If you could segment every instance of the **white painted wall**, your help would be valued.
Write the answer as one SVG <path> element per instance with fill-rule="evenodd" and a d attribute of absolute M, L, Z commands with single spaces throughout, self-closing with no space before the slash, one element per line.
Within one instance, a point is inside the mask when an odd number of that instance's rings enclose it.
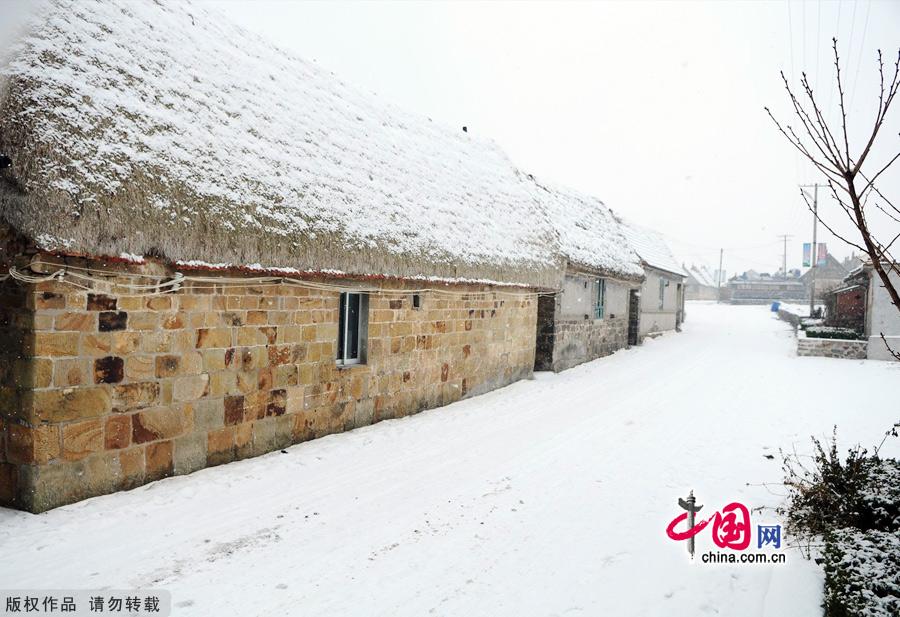
<path fill-rule="evenodd" d="M 593 319 L 595 305 L 597 301 L 598 285 L 598 277 L 578 274 L 570 274 L 565 277 L 562 288 L 560 302 L 560 318 L 565 319 L 583 319 L 586 314 Z M 609 317 L 623 318 L 627 316 L 627 297 L 629 285 L 612 279 L 606 279 L 605 309 L 604 316 Z"/>
<path fill-rule="evenodd" d="M 883 333 L 894 351 L 900 351 L 900 310 L 891 303 L 890 297 L 878 275 L 873 272 L 870 279 L 867 312 L 867 331 L 869 335 L 868 358 L 880 360 L 894 360 L 880 336 Z M 890 278 L 896 289 L 900 289 L 900 275 L 892 271 Z"/>
<path fill-rule="evenodd" d="M 641 336 L 651 333 L 667 331 L 675 329 L 679 301 L 677 289 L 681 278 L 666 274 L 660 271 L 650 269 L 645 266 L 646 278 L 642 286 L 641 299 L 641 311 L 640 332 Z M 663 303 L 660 309 L 660 280 L 670 283 L 663 289 Z"/>

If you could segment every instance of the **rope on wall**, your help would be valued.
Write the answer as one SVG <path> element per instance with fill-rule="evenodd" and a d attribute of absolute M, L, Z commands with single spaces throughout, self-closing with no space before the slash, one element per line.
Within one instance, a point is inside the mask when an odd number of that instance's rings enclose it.
<path fill-rule="evenodd" d="M 555 292 L 506 291 L 502 290 L 480 291 L 466 291 L 427 287 L 412 289 L 386 289 L 379 287 L 327 283 L 283 276 L 240 277 L 187 275 L 177 271 L 173 276 L 150 274 L 138 274 L 66 265 L 62 268 L 58 264 L 36 261 L 31 266 L 43 266 L 58 269 L 48 275 L 39 275 L 24 271 L 11 266 L 7 275 L 0 278 L 0 282 L 10 278 L 26 284 L 36 284 L 52 281 L 57 281 L 88 291 L 106 288 L 120 291 L 120 295 L 144 296 L 155 296 L 177 292 L 187 283 L 191 283 L 193 288 L 206 289 L 243 286 L 266 287 L 282 285 L 294 286 L 311 290 L 335 293 L 345 292 L 364 293 L 386 296 L 402 296 L 412 294 L 431 294 L 455 297 L 468 296 L 499 296 L 523 299 L 555 295 Z M 132 278 L 142 278 L 158 281 L 150 284 L 139 284 L 110 280 L 101 277 Z"/>

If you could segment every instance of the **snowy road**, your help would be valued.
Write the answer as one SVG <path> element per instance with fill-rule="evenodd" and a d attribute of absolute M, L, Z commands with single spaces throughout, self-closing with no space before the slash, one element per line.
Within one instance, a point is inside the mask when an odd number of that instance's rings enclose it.
<path fill-rule="evenodd" d="M 896 416 L 899 364 L 794 357 L 792 331 L 763 308 L 690 304 L 685 331 L 557 375 L 548 374 L 451 406 L 296 446 L 287 451 L 158 482 L 130 492 L 101 497 L 36 516 L 0 509 L 0 588 L 166 588 L 172 592 L 176 615 L 618 615 L 820 615 L 820 573 L 794 550 L 786 550 L 786 565 L 707 565 L 689 562 L 684 546 L 665 537 L 665 525 L 680 512 L 675 500 L 693 489 L 709 513 L 734 500 L 752 507 L 778 504 L 778 498 L 752 483 L 780 480 L 779 447 L 808 449 L 810 433 L 825 435 L 836 422 L 843 440 L 875 441 Z M 714 549 L 707 533 L 698 537 L 698 551 Z M 753 523 L 776 522 L 772 513 L 764 513 Z"/>

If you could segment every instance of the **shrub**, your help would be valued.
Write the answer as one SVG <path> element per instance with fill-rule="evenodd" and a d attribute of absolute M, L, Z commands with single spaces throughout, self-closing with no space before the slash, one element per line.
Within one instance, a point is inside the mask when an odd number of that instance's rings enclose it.
<path fill-rule="evenodd" d="M 826 578 L 824 605 L 827 617 L 895 617 L 900 614 L 900 534 L 875 530 L 861 531 L 850 527 L 831 532 L 826 538 L 823 566 Z"/>
<path fill-rule="evenodd" d="M 808 337 L 819 338 L 849 340 L 857 340 L 861 338 L 861 334 L 857 330 L 850 328 L 822 326 L 816 325 L 810 325 L 805 328 L 806 333 Z"/>
<path fill-rule="evenodd" d="M 900 614 L 900 460 L 879 458 L 878 453 L 885 440 L 871 454 L 859 446 L 850 449 L 843 460 L 838 453 L 835 430 L 827 447 L 818 439 L 813 438 L 814 451 L 811 465 L 805 465 L 797 454 L 783 455 L 786 486 L 788 490 L 786 507 L 779 510 L 786 518 L 788 532 L 805 546 L 808 554 L 813 543 L 824 539 L 824 548 L 821 561 L 825 571 L 825 613 L 827 617 L 895 617 Z M 886 433 L 885 438 L 898 435 L 899 421 Z"/>
<path fill-rule="evenodd" d="M 858 446 L 849 450 L 845 461 L 841 460 L 836 443 L 836 434 L 826 448 L 819 439 L 813 438 L 814 451 L 812 468 L 808 468 L 794 455 L 784 456 L 785 485 L 788 489 L 787 507 L 782 511 L 786 516 L 787 528 L 791 535 L 808 545 L 835 529 L 851 527 L 867 530 L 875 527 L 884 518 L 873 511 L 873 495 L 882 493 L 873 489 L 873 478 L 881 478 L 878 468 L 882 465 L 880 458 L 868 456 L 868 451 Z"/>

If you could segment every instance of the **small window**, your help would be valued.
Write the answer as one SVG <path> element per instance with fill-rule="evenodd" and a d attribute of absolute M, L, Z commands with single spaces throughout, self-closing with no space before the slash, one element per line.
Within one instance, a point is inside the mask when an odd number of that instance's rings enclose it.
<path fill-rule="evenodd" d="M 363 359 L 366 337 L 368 299 L 366 295 L 358 293 L 345 292 L 340 294 L 340 304 L 338 341 L 336 358 L 339 365 L 349 365 L 362 363 Z"/>
<path fill-rule="evenodd" d="M 412 305 L 413 309 L 417 310 L 421 308 L 421 298 L 420 294 L 413 294 L 412 297 Z"/>
<path fill-rule="evenodd" d="M 595 319 L 603 319 L 605 312 L 605 279 L 597 279 L 597 298 L 595 310 Z"/>
<path fill-rule="evenodd" d="M 661 311 L 664 307 L 666 280 L 660 277 L 659 282 L 659 308 Z"/>

